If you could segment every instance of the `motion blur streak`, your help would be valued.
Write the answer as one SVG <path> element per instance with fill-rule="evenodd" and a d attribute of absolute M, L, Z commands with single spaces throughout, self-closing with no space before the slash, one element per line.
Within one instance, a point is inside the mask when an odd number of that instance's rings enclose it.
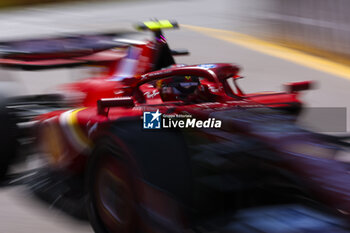
<path fill-rule="evenodd" d="M 199 32 L 212 37 L 236 44 L 249 49 L 286 60 L 290 61 L 297 64 L 337 76 L 343 78 L 350 80 L 350 69 L 348 66 L 344 65 L 319 57 L 311 55 L 292 49 L 288 48 L 269 42 L 244 34 L 226 30 L 210 28 L 188 25 L 181 25 L 185 28 Z"/>

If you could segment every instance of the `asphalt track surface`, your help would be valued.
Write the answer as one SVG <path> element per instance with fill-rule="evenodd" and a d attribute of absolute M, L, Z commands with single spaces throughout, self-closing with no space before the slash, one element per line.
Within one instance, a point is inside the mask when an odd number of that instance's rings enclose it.
<path fill-rule="evenodd" d="M 258 7 L 259 0 L 246 2 L 238 0 L 176 0 L 172 1 L 147 1 L 76 4 L 38 6 L 15 10 L 0 11 L 0 41 L 15 38 L 27 38 L 48 35 L 94 31 L 117 30 L 121 28 L 131 29 L 130 25 L 134 22 L 155 18 L 162 19 L 175 19 L 182 24 L 233 31 L 248 34 L 255 31 L 261 30 L 261 23 L 250 19 Z M 232 62 L 238 64 L 243 68 L 242 75 L 247 77 L 239 83 L 246 92 L 269 90 L 281 90 L 281 84 L 292 81 L 313 80 L 318 81 L 318 89 L 306 93 L 303 98 L 309 107 L 344 107 L 349 109 L 350 90 L 350 81 L 327 63 L 323 63 L 328 67 L 326 71 L 318 66 L 304 66 L 300 59 L 310 62 L 308 57 L 299 57 L 299 63 L 286 58 L 294 55 L 285 52 L 283 56 L 257 49 L 253 46 L 248 47 L 228 39 L 223 39 L 226 35 L 220 36 L 219 32 L 209 36 L 204 30 L 196 30 L 192 27 L 184 27 L 180 30 L 166 32 L 171 48 L 188 48 L 192 54 L 188 57 L 177 58 L 177 62 L 191 64 L 195 63 Z M 0 188 L 0 233 L 28 233 L 41 232 L 64 233 L 69 232 L 80 233 L 93 232 L 87 223 L 77 221 L 33 197 L 24 186 Z M 55 85 L 73 80 L 76 73 L 68 70 L 58 70 L 56 71 L 30 72 L 17 71 L 13 72 L 2 71 L 0 77 L 2 83 L 1 87 L 13 94 L 14 90 L 21 93 L 37 93 L 50 92 Z"/>

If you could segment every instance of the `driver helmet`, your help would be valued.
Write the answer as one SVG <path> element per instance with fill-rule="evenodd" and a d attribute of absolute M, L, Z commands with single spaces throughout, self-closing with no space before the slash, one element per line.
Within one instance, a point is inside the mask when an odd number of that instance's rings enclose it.
<path fill-rule="evenodd" d="M 165 101 L 187 100 L 190 95 L 194 94 L 194 93 L 197 89 L 200 83 L 199 81 L 199 77 L 193 76 L 174 76 L 166 79 L 160 80 L 159 80 L 156 85 L 160 92 L 161 98 Z"/>

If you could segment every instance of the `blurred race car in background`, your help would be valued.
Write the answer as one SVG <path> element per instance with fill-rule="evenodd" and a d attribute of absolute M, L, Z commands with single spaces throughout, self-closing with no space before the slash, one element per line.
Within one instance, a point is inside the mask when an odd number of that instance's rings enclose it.
<path fill-rule="evenodd" d="M 54 192 L 55 196 L 65 197 L 86 206 L 90 221 L 96 232 L 136 232 L 140 230 L 151 232 L 182 232 L 189 229 L 198 231 L 243 232 L 242 226 L 233 226 L 236 211 L 250 207 L 277 205 L 295 203 L 307 206 L 316 211 L 317 216 L 327 214 L 329 220 L 306 227 L 302 224 L 301 229 L 333 232 L 344 227 L 344 223 L 339 220 L 335 210 L 341 210 L 342 214 L 350 212 L 347 164 L 336 160 L 337 154 L 349 146 L 343 138 L 322 135 L 304 130 L 295 125 L 295 120 L 302 107 L 299 97 L 299 91 L 310 89 L 312 83 L 308 81 L 287 84 L 285 92 L 244 93 L 236 81 L 240 78 L 238 66 L 227 63 L 214 63 L 191 65 L 176 64 L 173 55 L 185 55 L 188 51 L 170 50 L 161 29 L 178 27 L 176 23 L 166 20 L 146 22 L 138 25 L 139 29 L 152 31 L 154 38 L 148 41 L 139 41 L 128 38 L 128 34 L 101 34 L 49 39 L 3 42 L 1 64 L 8 67 L 32 70 L 89 65 L 97 65 L 104 68 L 98 76 L 62 86 L 59 94 L 31 96 L 21 96 L 4 100 L 1 116 L 2 138 L 1 168 L 3 177 L 9 165 L 25 142 L 40 153 L 48 163 L 35 178 L 50 177 L 49 186 L 44 189 Z M 179 127 L 179 121 L 188 122 L 189 128 Z M 295 218 L 288 216 L 288 224 L 293 227 Z M 196 121 L 208 122 L 208 127 Z M 70 180 L 65 185 L 61 180 Z M 256 232 L 251 229 L 244 232 Z M 276 232 L 293 232 L 280 230 Z"/>

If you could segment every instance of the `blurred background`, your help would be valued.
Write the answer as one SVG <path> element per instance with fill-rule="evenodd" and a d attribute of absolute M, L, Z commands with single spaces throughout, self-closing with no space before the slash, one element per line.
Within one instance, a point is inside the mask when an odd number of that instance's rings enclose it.
<path fill-rule="evenodd" d="M 176 48 L 188 48 L 191 56 L 178 58 L 177 62 L 190 64 L 218 62 L 228 62 L 237 63 L 242 69 L 242 75 L 247 77 L 239 82 L 246 92 L 273 90 L 281 90 L 283 83 L 295 81 L 316 80 L 318 89 L 305 94 L 303 98 L 309 108 L 339 108 L 346 109 L 345 114 L 339 117 L 349 121 L 350 77 L 350 52 L 349 48 L 350 44 L 350 2 L 346 0 L 178 0 L 107 0 L 103 1 L 91 0 L 84 1 L 56 0 L 0 0 L 0 41 L 48 36 L 123 30 L 132 30 L 132 23 L 156 18 L 177 20 L 182 26 L 179 31 L 166 31 L 170 46 Z M 78 221 L 39 201 L 30 194 L 24 186 L 0 188 L 0 232 L 8 233 L 37 232 L 79 232 L 93 232 L 87 223 Z M 11 95 L 41 93 L 49 93 L 55 86 L 84 77 L 85 71 L 77 69 L 59 69 L 61 70 L 35 72 L 23 71 L 1 70 L 0 77 L 0 91 Z M 330 123 L 337 121 L 330 110 L 328 119 Z M 307 56 L 294 57 L 297 52 Z M 349 131 L 348 124 L 343 131 Z M 31 166 L 34 160 L 24 166 Z M 284 48 L 293 49 L 285 52 Z"/>
<path fill-rule="evenodd" d="M 349 50 L 350 28 L 349 29 L 350 18 L 348 12 L 350 4 L 347 0 L 305 0 L 301 1 L 275 0 L 263 0 L 257 5 L 256 12 L 252 13 L 252 18 L 262 22 L 263 26 L 261 30 L 256 34 L 262 36 L 289 46 L 322 56 L 331 57 L 339 61 L 348 62 L 349 54 Z"/>

